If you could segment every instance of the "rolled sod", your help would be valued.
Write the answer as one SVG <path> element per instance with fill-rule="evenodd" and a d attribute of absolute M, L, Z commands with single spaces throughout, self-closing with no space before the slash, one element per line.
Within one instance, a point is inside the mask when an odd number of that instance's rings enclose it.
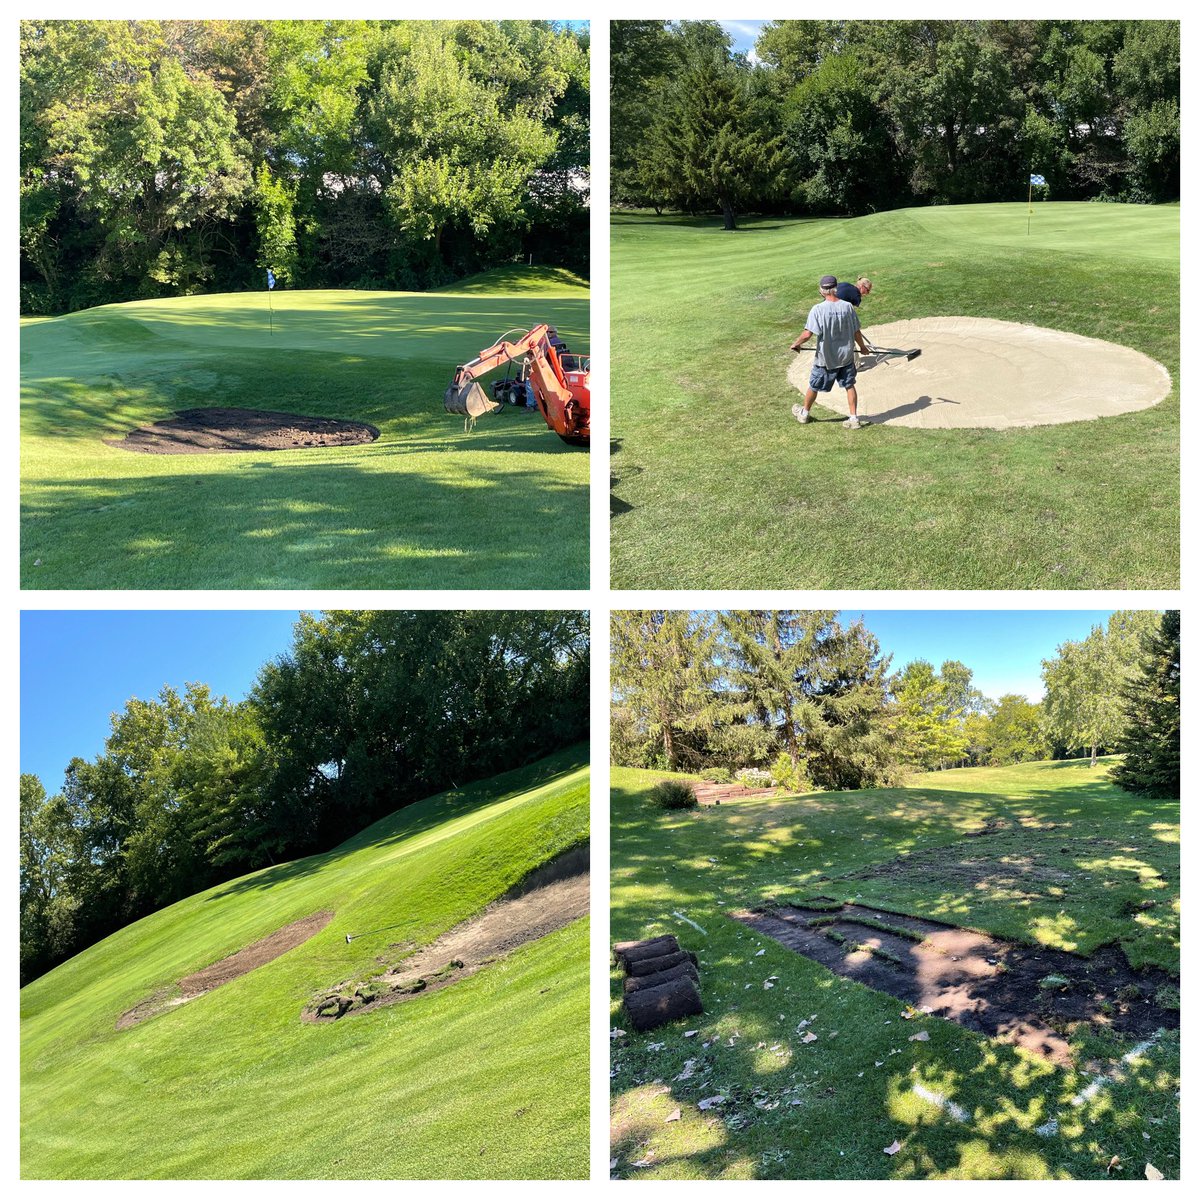
<path fill-rule="evenodd" d="M 630 1022 L 639 1033 L 680 1018 L 703 1013 L 703 1006 L 698 988 L 693 980 L 685 976 L 665 983 L 658 987 L 633 992 L 625 996 L 624 1006 Z"/>
<path fill-rule="evenodd" d="M 680 948 L 675 935 L 665 935 L 655 938 L 641 941 L 618 943 L 614 946 L 614 957 L 618 963 L 627 964 L 647 958 L 678 952 Z"/>
<path fill-rule="evenodd" d="M 628 974 L 632 976 L 641 976 L 650 975 L 670 968 L 685 962 L 690 962 L 698 967 L 698 961 L 694 953 L 680 950 L 679 951 L 654 957 L 645 958 L 628 964 Z"/>
<path fill-rule="evenodd" d="M 699 972 L 695 965 L 690 962 L 683 962 L 674 967 L 646 976 L 628 976 L 624 982 L 624 990 L 625 994 L 657 987 L 680 978 L 689 978 L 699 985 Z"/>

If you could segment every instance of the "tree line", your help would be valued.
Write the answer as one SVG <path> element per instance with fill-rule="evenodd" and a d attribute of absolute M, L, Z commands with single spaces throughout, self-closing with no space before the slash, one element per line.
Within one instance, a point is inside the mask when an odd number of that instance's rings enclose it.
<path fill-rule="evenodd" d="M 912 661 L 897 671 L 861 619 L 844 624 L 832 610 L 763 610 L 708 612 L 640 610 L 612 613 L 612 686 L 611 753 L 614 764 L 725 778 L 746 770 L 792 791 L 854 789 L 898 784 L 912 771 L 1090 756 L 1112 751 L 1125 755 L 1112 777 L 1126 789 L 1162 796 L 1179 795 L 1179 614 L 1121 610 L 1081 642 L 1066 642 L 1041 666 L 1045 693 L 1039 704 L 1012 693 L 990 700 L 975 684 L 972 669 L 958 661 Z"/>
<path fill-rule="evenodd" d="M 723 214 L 728 230 L 745 211 L 856 215 L 914 205 L 1026 199 L 1032 174 L 1044 179 L 1035 194 L 1062 200 L 1173 201 L 1180 195 L 1180 29 L 1178 21 L 1082 20 L 807 20 L 767 22 L 751 55 L 734 54 L 729 37 L 715 21 L 618 21 L 611 33 L 611 157 L 613 202 L 622 205 Z"/>
<path fill-rule="evenodd" d="M 30 313 L 55 313 L 113 301 L 263 287 L 268 267 L 284 286 L 423 289 L 532 253 L 535 260 L 586 272 L 588 260 L 589 80 L 587 35 L 548 21 L 326 21 L 59 20 L 20 22 L 20 224 L 22 309 Z"/>
<path fill-rule="evenodd" d="M 60 791 L 50 797 L 36 774 L 20 778 L 20 952 L 23 983 L 129 922 L 176 900 L 240 874 L 330 848 L 379 818 L 428 795 L 528 763 L 588 737 L 589 646 L 588 615 L 576 612 L 353 612 L 300 616 L 289 652 L 263 665 L 246 700 L 230 701 L 199 682 L 165 689 L 153 700 L 132 699 L 113 717 L 103 753 L 91 760 L 72 758 Z"/>

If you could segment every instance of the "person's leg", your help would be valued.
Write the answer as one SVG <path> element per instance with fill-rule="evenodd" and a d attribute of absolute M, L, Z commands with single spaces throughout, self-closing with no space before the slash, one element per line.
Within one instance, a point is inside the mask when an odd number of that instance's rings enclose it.
<path fill-rule="evenodd" d="M 815 401 L 817 394 L 816 390 L 811 387 L 809 387 L 805 395 L 803 406 L 806 412 L 810 411 Z"/>
<path fill-rule="evenodd" d="M 857 417 L 857 391 L 855 386 L 851 386 L 846 389 L 846 394 L 850 416 Z"/>

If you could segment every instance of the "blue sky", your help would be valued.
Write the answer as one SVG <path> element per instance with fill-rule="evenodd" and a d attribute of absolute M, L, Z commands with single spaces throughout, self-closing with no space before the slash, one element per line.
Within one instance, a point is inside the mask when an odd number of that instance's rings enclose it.
<path fill-rule="evenodd" d="M 60 789 L 65 765 L 76 755 L 89 759 L 100 753 L 109 730 L 109 713 L 120 710 L 131 697 L 154 698 L 166 683 L 181 689 L 188 682 L 207 682 L 216 693 L 240 700 L 252 686 L 260 664 L 288 649 L 297 612 L 115 612 L 22 612 L 21 623 L 21 688 L 20 771 L 38 774 L 50 794 Z"/>
<path fill-rule="evenodd" d="M 763 25 L 768 23 L 764 20 L 741 20 L 739 21 L 720 21 L 719 23 L 733 39 L 733 48 L 735 52 L 747 53 L 751 51 Z"/>
<path fill-rule="evenodd" d="M 1060 643 L 1085 639 L 1094 625 L 1107 623 L 1112 611 L 911 611 L 849 610 L 842 614 L 844 618 L 864 617 L 867 627 L 878 637 L 885 652 L 893 653 L 892 669 L 898 669 L 913 659 L 923 658 L 938 666 L 947 659 L 959 659 L 974 671 L 976 686 L 992 699 L 1014 692 L 1034 702 L 1042 698 L 1041 661 L 1054 656 Z"/>

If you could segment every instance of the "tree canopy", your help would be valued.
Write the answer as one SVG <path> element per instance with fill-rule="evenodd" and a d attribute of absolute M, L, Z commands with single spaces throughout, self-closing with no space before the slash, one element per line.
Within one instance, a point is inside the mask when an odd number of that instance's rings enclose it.
<path fill-rule="evenodd" d="M 1025 199 L 1031 172 L 1045 177 L 1040 193 L 1058 198 L 1159 202 L 1179 199 L 1179 29 L 1178 21 L 967 20 L 785 20 L 766 23 L 751 55 L 738 55 L 717 22 L 617 21 L 612 25 L 612 196 L 615 203 L 725 214 L 726 229 L 732 226 L 732 211 L 789 211 L 854 215 L 909 205 Z"/>
<path fill-rule="evenodd" d="M 332 847 L 380 817 L 431 794 L 512 769 L 587 738 L 590 643 L 587 614 L 576 612 L 334 612 L 300 617 L 289 652 L 262 666 L 250 696 L 234 703 L 198 683 L 163 688 L 155 699 L 131 699 L 112 719 L 104 751 L 92 760 L 72 759 L 60 792 L 50 797 L 36 775 L 20 776 L 21 967 L 23 980 L 34 977 L 126 923 L 194 892 L 250 870 Z"/>
<path fill-rule="evenodd" d="M 545 21 L 114 21 L 58 20 L 21 22 L 21 279 L 23 310 L 47 314 L 110 301 L 259 287 L 269 266 L 284 286 L 426 288 L 524 255 L 580 271 L 587 270 L 588 35 Z"/>

